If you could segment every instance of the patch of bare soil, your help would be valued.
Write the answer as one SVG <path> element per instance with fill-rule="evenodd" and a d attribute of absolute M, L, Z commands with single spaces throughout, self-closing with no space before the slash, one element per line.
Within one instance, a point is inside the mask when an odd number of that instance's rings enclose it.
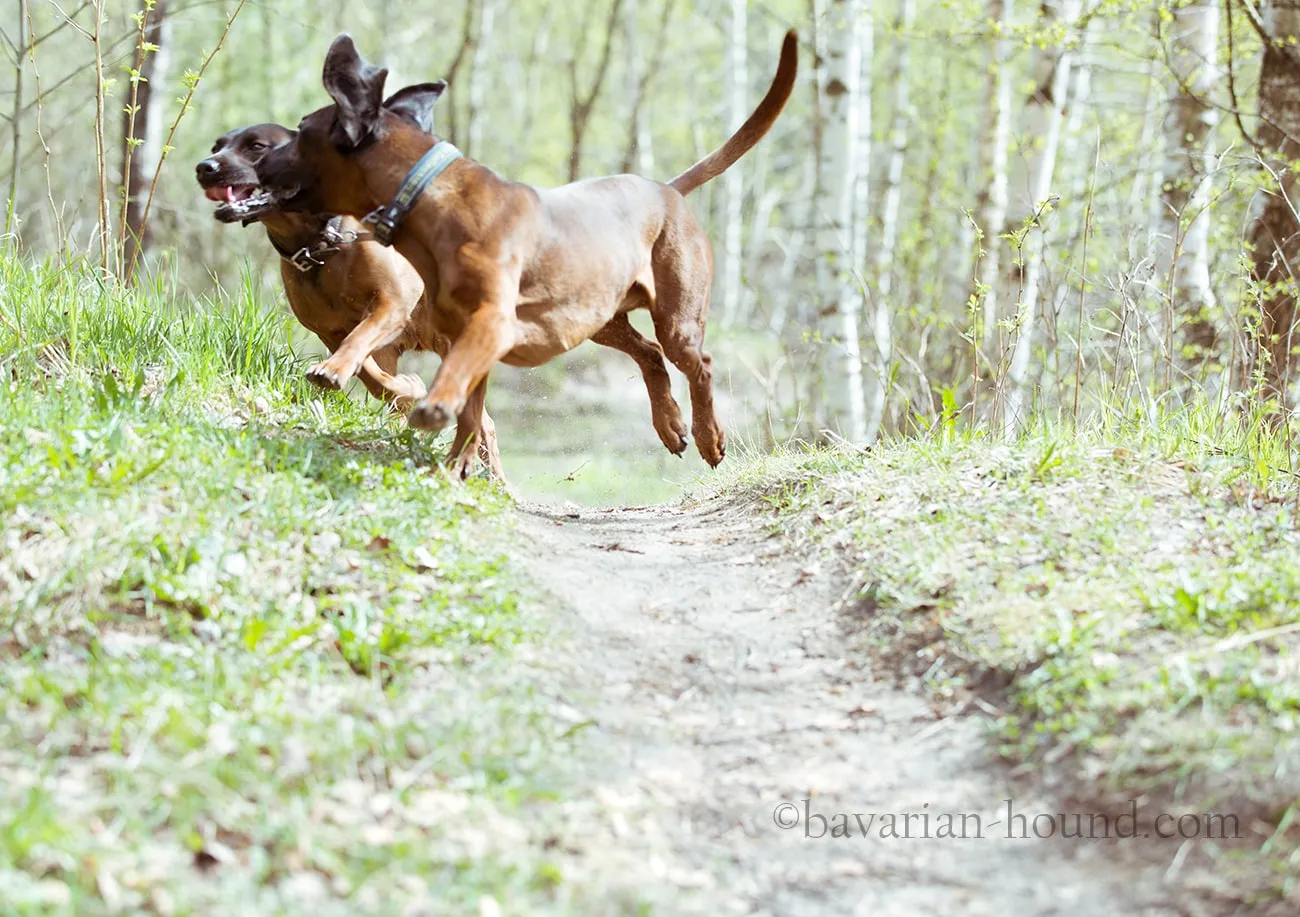
<path fill-rule="evenodd" d="M 1180 872 L 1177 842 L 1148 839 L 1062 839 L 1059 817 L 1052 840 L 1034 838 L 1034 816 L 1057 814 L 1060 804 L 1015 784 L 993 759 L 980 716 L 940 716 L 922 696 L 899 690 L 891 673 L 874 673 L 848 650 L 838 613 L 845 583 L 771 535 L 754 506 L 715 501 L 684 507 L 570 512 L 528 505 L 520 513 L 531 574 L 554 597 L 569 650 L 551 662 L 555 694 L 595 724 L 582 733 L 593 764 L 583 778 L 590 791 L 566 803 L 552 843 L 567 878 L 603 890 L 604 913 L 826 915 L 1214 915 L 1231 912 L 1209 888 L 1190 889 Z"/>

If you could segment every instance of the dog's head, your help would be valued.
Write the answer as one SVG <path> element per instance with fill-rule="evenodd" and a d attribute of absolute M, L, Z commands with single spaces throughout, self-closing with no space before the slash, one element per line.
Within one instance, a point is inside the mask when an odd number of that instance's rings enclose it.
<path fill-rule="evenodd" d="M 387 141 L 432 134 L 434 105 L 447 86 L 443 80 L 406 87 L 385 100 L 382 95 L 388 71 L 363 61 L 349 35 L 340 35 L 331 45 L 324 62 L 323 85 L 335 103 L 305 116 L 291 142 L 272 150 L 256 168 L 262 186 L 271 191 L 277 204 L 287 210 L 344 213 L 361 216 L 380 202 L 369 199 L 363 173 L 368 156 Z M 401 157 L 388 156 L 386 162 L 399 162 Z"/>
<path fill-rule="evenodd" d="M 217 139 L 209 156 L 196 165 L 196 177 L 207 198 L 218 203 L 214 214 L 217 219 L 228 223 L 257 221 L 276 208 L 271 194 L 263 189 L 257 175 L 256 168 L 269 152 L 292 141 L 295 133 L 279 124 L 267 123 L 245 127 L 226 133 Z"/>

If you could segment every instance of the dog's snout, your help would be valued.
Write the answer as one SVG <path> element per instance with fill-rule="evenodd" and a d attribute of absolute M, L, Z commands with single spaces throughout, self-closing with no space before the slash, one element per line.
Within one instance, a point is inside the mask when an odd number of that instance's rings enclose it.
<path fill-rule="evenodd" d="M 199 162 L 196 168 L 196 172 L 200 177 L 213 175 L 220 171 L 221 165 L 217 160 L 210 158 Z"/>

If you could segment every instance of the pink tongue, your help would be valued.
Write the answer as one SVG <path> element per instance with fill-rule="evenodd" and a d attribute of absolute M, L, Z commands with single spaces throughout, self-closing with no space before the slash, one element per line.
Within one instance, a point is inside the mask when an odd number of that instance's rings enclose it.
<path fill-rule="evenodd" d="M 228 200 L 229 193 L 231 189 L 226 186 L 218 186 L 205 189 L 205 195 L 207 199 L 219 202 Z"/>

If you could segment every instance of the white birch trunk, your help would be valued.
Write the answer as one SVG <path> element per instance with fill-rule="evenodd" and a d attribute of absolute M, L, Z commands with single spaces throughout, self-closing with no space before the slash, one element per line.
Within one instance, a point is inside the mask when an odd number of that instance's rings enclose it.
<path fill-rule="evenodd" d="M 823 313 L 831 316 L 823 358 L 827 422 L 852 443 L 865 439 L 866 424 L 858 320 L 862 302 L 853 264 L 853 221 L 858 160 L 858 89 L 860 78 L 859 30 L 860 0 L 829 0 L 825 21 L 826 51 L 819 79 L 823 121 L 817 204 L 818 294 Z"/>
<path fill-rule="evenodd" d="M 1071 230 L 1071 243 L 1082 238 L 1091 167 L 1095 157 L 1081 153 L 1081 147 L 1084 119 L 1091 93 L 1091 69 L 1089 61 L 1091 30 L 1086 25 L 1079 37 L 1079 47 L 1074 57 L 1065 123 L 1057 159 L 1073 167 L 1069 188 L 1062 203 L 1060 223 Z M 1058 317 L 1071 291 L 1071 281 L 1076 275 L 1068 269 L 1059 272 L 1059 277 L 1053 300 L 1053 308 Z"/>
<path fill-rule="evenodd" d="M 1138 143 L 1139 153 L 1136 172 L 1129 196 L 1129 213 L 1149 214 L 1151 207 L 1149 191 L 1152 184 L 1152 174 L 1156 169 L 1154 163 L 1158 142 L 1157 132 L 1160 127 L 1160 82 L 1157 75 L 1157 69 L 1160 65 L 1155 61 L 1149 61 L 1146 70 L 1146 87 L 1143 98 L 1143 121 Z M 1154 184 L 1159 185 L 1158 177 Z"/>
<path fill-rule="evenodd" d="M 1008 373 L 1006 398 L 1003 408 L 1003 428 L 1006 435 L 1012 435 L 1024 420 L 1023 416 L 1037 314 L 1044 243 L 1042 228 L 1034 225 L 1026 234 L 1021 251 L 1023 270 L 1022 296 L 1018 311 L 1016 341 Z M 1074 55 L 1071 45 L 1071 33 L 1079 14 L 1080 0 L 1063 0 L 1062 15 L 1066 29 L 1051 81 L 1050 101 L 1045 116 L 1042 150 L 1032 177 L 1032 204 L 1036 212 L 1050 197 L 1064 117 L 1063 106 L 1067 100 Z"/>
<path fill-rule="evenodd" d="M 1214 92 L 1220 76 L 1216 63 L 1219 35 L 1220 7 L 1216 0 L 1187 0 L 1185 5 L 1173 7 L 1170 28 L 1170 66 L 1173 78 L 1164 126 L 1165 153 L 1157 238 L 1158 281 L 1164 283 L 1171 297 L 1171 315 L 1185 318 L 1184 336 L 1188 342 L 1204 347 L 1213 346 L 1214 329 L 1210 314 L 1216 303 L 1209 276 L 1209 207 L 1213 162 L 1212 133 L 1218 121 L 1218 111 L 1207 102 Z"/>
<path fill-rule="evenodd" d="M 741 268 L 743 255 L 743 231 L 744 171 L 732 168 L 724 176 L 724 195 L 725 209 L 722 254 L 719 276 L 722 289 L 721 309 L 723 324 L 730 325 L 737 320 L 742 304 Z M 728 133 L 734 133 L 748 116 L 747 82 L 747 0 L 730 0 L 726 89 L 728 102 Z"/>
<path fill-rule="evenodd" d="M 777 333 L 784 331 L 793 311 L 791 306 L 798 283 L 798 272 L 803 262 L 810 228 L 814 219 L 815 189 L 817 185 L 816 164 L 811 162 L 805 169 L 805 177 L 801 184 L 799 194 L 789 206 L 790 219 L 784 224 L 792 227 L 781 248 L 783 252 L 783 259 L 774 296 L 775 301 L 769 326 L 771 331 Z M 802 321 L 803 316 L 795 314 L 795 321 Z"/>
<path fill-rule="evenodd" d="M 990 0 L 989 11 L 990 20 L 998 23 L 999 32 L 990 54 L 990 115 L 986 137 L 987 146 L 983 159 L 988 169 L 988 184 L 978 219 L 984 235 L 981 245 L 984 253 L 980 263 L 978 282 L 983 293 L 982 312 L 983 331 L 982 346 L 987 357 L 996 337 L 1001 283 L 1002 253 L 1005 241 L 999 237 L 1005 232 L 1009 205 L 1009 181 L 1008 176 L 1013 75 L 1010 64 L 1012 51 L 1011 28 L 1014 11 L 1014 0 Z"/>
<path fill-rule="evenodd" d="M 875 266 L 876 290 L 873 331 L 876 352 L 875 369 L 877 379 L 870 406 L 865 441 L 872 444 L 878 437 L 883 424 L 892 362 L 892 281 L 897 242 L 903 173 L 908 145 L 908 129 L 911 119 L 909 85 L 909 57 L 908 35 L 914 20 L 915 0 L 901 0 L 897 22 L 897 46 L 892 77 L 894 88 L 894 108 L 890 139 L 890 152 L 882 204 L 881 231 Z"/>
<path fill-rule="evenodd" d="M 870 169 L 873 145 L 872 72 L 874 53 L 874 22 L 869 0 L 859 0 L 859 9 L 854 26 L 859 59 L 857 96 L 856 148 L 852 151 L 856 168 L 853 184 L 852 223 L 851 229 L 852 263 L 854 271 L 865 273 L 870 232 Z"/>

